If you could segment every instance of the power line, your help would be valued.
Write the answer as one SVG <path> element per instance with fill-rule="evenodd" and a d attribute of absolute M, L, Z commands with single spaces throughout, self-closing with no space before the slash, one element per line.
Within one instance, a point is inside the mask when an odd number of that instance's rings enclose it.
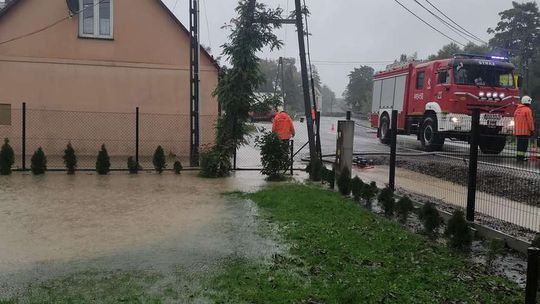
<path fill-rule="evenodd" d="M 440 21 L 455 33 L 464 39 L 470 42 L 475 43 L 469 38 L 474 38 L 448 22 L 436 14 L 417 0 L 414 0 L 415 4 L 416 3 L 430 14 Z"/>
<path fill-rule="evenodd" d="M 447 15 L 443 12 L 429 0 L 425 0 L 427 3 L 435 9 L 441 14 L 445 17 L 451 22 L 461 29 L 476 40 L 484 44 L 488 44 L 489 43 L 485 41 L 473 34 L 469 31 L 460 25 Z"/>
<path fill-rule="evenodd" d="M 432 25 L 423 19 L 413 12 L 408 8 L 400 2 L 398 0 L 394 0 L 395 2 L 406 10 L 418 19 L 431 28 L 440 34 L 452 41 L 461 46 L 465 46 L 464 44 L 451 37 L 444 33 L 440 30 L 436 28 Z"/>
<path fill-rule="evenodd" d="M 73 16 L 78 15 L 82 12 L 90 8 L 93 8 L 98 5 L 104 2 L 106 0 L 102 0 L 92 6 L 89 6 L 78 11 L 74 14 L 73 15 L 69 14 L 69 15 L 54 22 L 44 27 L 39 29 L 13 38 L 0 42 L 0 45 L 2 45 L 15 41 L 26 38 L 30 36 L 34 35 L 47 30 L 72 17 Z"/>

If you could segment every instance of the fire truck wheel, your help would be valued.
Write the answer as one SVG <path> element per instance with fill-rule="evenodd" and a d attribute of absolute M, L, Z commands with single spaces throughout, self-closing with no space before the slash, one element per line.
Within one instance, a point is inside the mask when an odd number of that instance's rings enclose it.
<path fill-rule="evenodd" d="M 438 131 L 436 118 L 430 116 L 425 118 L 422 126 L 420 139 L 421 139 L 422 146 L 425 150 L 429 152 L 434 151 L 441 151 L 444 144 L 445 139 Z"/>
<path fill-rule="evenodd" d="M 380 121 L 379 132 L 380 139 L 381 143 L 385 144 L 386 145 L 390 144 L 390 120 L 388 116 L 389 115 L 383 114 Z"/>
<path fill-rule="evenodd" d="M 483 154 L 500 154 L 504 149 L 506 145 L 506 137 L 502 136 L 481 136 L 480 139 L 479 146 Z"/>

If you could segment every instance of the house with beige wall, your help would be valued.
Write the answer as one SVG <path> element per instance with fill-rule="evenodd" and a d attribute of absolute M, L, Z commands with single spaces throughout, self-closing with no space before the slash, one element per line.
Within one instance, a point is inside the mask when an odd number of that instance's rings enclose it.
<path fill-rule="evenodd" d="M 136 107 L 140 107 L 140 125 L 141 153 L 151 153 L 159 143 L 172 154 L 189 155 L 190 130 L 190 33 L 161 0 L 79 0 L 79 14 L 71 14 L 65 0 L 8 0 L 0 11 L 0 113 L 0 137 L 10 137 L 16 151 L 20 151 L 21 105 L 24 101 L 27 106 L 27 154 L 41 145 L 48 154 L 59 153 L 70 140 L 80 154 L 94 155 L 102 142 L 107 145 L 111 153 L 121 156 L 132 155 L 135 132 L 133 115 Z M 213 128 L 218 115 L 218 103 L 212 93 L 217 85 L 219 68 L 214 59 L 205 51 L 201 49 L 201 90 L 200 113 L 202 143 L 210 143 L 214 136 Z"/>

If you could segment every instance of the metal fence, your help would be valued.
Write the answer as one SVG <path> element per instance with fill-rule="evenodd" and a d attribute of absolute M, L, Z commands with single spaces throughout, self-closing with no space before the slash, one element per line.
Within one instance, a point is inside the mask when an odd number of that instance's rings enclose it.
<path fill-rule="evenodd" d="M 449 211 L 460 208 L 466 211 L 468 220 L 475 221 L 526 240 L 531 240 L 540 229 L 540 161 L 538 161 L 537 140 L 532 138 L 523 138 L 527 151 L 523 158 L 519 158 L 518 145 L 515 137 L 496 135 L 500 131 L 512 133 L 507 127 L 511 127 L 511 122 L 490 122 L 490 117 L 477 111 L 472 117 L 465 116 L 458 119 L 438 120 L 439 128 L 444 124 L 451 124 L 453 132 L 448 132 L 443 145 L 433 147 L 432 151 L 427 152 L 421 146 L 418 136 L 394 136 L 389 146 L 380 145 L 383 149 L 380 153 L 364 154 L 360 145 L 356 145 L 357 155 L 367 158 L 375 158 L 378 165 L 370 169 L 361 169 L 356 172 L 366 179 L 371 178 L 379 183 L 392 185 L 400 192 L 414 197 L 419 200 L 437 202 L 441 209 Z M 370 132 L 365 129 L 358 132 Z M 392 178 L 392 171 L 396 172 Z"/>
<path fill-rule="evenodd" d="M 131 113 L 70 111 L 48 110 L 26 108 L 23 104 L 20 108 L 12 109 L 10 123 L 5 125 L 0 125 L 0 138 L 8 138 L 16 154 L 15 170 L 26 170 L 30 168 L 30 162 L 33 152 L 41 147 L 47 156 L 47 166 L 49 170 L 61 170 L 65 168 L 62 157 L 67 144 L 71 143 L 76 152 L 79 170 L 94 170 L 96 159 L 100 147 L 104 144 L 110 157 L 112 170 L 127 170 L 127 157 L 138 158 L 143 169 L 153 169 L 152 158 L 157 146 L 161 145 L 165 151 L 170 168 L 175 160 L 180 160 L 185 166 L 189 164 L 190 148 L 190 115 L 174 114 L 145 113 L 143 109 L 135 108 Z M 200 134 L 202 146 L 213 143 L 215 137 L 214 130 L 217 115 L 200 116 L 201 128 Z"/>
<path fill-rule="evenodd" d="M 256 122 L 252 124 L 252 131 L 246 140 L 246 143 L 241 146 L 237 151 L 233 161 L 234 169 L 237 170 L 261 170 L 262 168 L 260 149 L 257 145 L 256 142 L 257 137 L 262 136 L 264 133 L 272 130 L 272 122 Z M 306 166 L 306 162 L 304 160 L 309 157 L 308 138 L 305 120 L 295 119 L 294 123 L 296 134 L 290 141 L 291 149 L 293 151 L 292 156 L 293 170 L 304 170 Z"/>

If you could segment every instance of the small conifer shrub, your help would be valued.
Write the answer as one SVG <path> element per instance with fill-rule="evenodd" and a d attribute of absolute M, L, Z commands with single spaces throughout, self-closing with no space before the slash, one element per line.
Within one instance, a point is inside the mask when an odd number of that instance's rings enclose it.
<path fill-rule="evenodd" d="M 174 164 L 173 167 L 175 174 L 179 175 L 183 169 L 183 167 L 180 161 L 177 160 Z"/>
<path fill-rule="evenodd" d="M 153 156 L 153 163 L 155 171 L 160 174 L 163 173 L 163 172 L 166 167 L 166 158 L 164 150 L 161 146 L 158 146 L 155 151 L 154 155 Z"/>
<path fill-rule="evenodd" d="M 31 170 L 34 175 L 43 175 L 47 169 L 47 159 L 43 150 L 40 146 L 34 153 L 31 159 Z"/>
<path fill-rule="evenodd" d="M 394 191 L 390 188 L 384 188 L 380 193 L 378 197 L 378 200 L 382 207 L 386 216 L 390 217 L 394 215 L 395 205 Z"/>
<path fill-rule="evenodd" d="M 373 182 L 368 186 L 363 187 L 361 196 L 365 203 L 366 207 L 366 208 L 371 209 L 373 200 L 379 191 L 375 182 Z"/>
<path fill-rule="evenodd" d="M 354 200 L 358 202 L 360 200 L 362 193 L 364 187 L 366 186 L 361 179 L 357 176 L 356 176 L 352 179 L 351 184 L 351 189 L 353 196 Z"/>
<path fill-rule="evenodd" d="M 419 217 L 423 224 L 425 233 L 430 237 L 434 237 L 437 235 L 437 231 L 441 224 L 442 220 L 439 212 L 433 203 L 428 202 L 419 210 Z"/>
<path fill-rule="evenodd" d="M 100 175 L 107 175 L 110 171 L 110 167 L 111 165 L 109 156 L 106 148 L 104 144 L 103 144 L 100 151 L 99 151 L 96 162 L 96 172 Z"/>
<path fill-rule="evenodd" d="M 135 161 L 134 157 L 128 157 L 127 164 L 128 170 L 130 174 L 138 174 L 138 173 L 141 169 L 141 168 L 140 164 Z"/>
<path fill-rule="evenodd" d="M 341 194 L 345 196 L 349 196 L 351 193 L 351 181 L 350 172 L 348 168 L 343 168 L 343 169 L 340 173 L 337 181 L 338 189 Z"/>
<path fill-rule="evenodd" d="M 325 167 L 323 167 L 323 169 L 324 175 L 323 173 L 324 182 L 326 182 L 328 184 L 329 188 L 333 190 L 335 187 L 335 172 L 333 168 L 332 169 L 328 169 Z"/>
<path fill-rule="evenodd" d="M 74 175 L 77 167 L 77 159 L 74 148 L 73 147 L 71 143 L 70 144 L 69 142 L 64 152 L 63 160 L 67 170 L 68 175 Z"/>
<path fill-rule="evenodd" d="M 445 234 L 449 239 L 448 245 L 452 248 L 457 249 L 463 251 L 468 251 L 470 248 L 473 239 L 472 230 L 469 223 L 466 221 L 464 212 L 461 210 L 456 210 L 453 214 L 449 221 L 446 229 Z"/>
<path fill-rule="evenodd" d="M 400 223 L 406 223 L 410 212 L 413 211 L 414 207 L 412 200 L 408 197 L 407 196 L 403 197 L 397 202 L 396 207 L 396 211 L 398 215 Z"/>
<path fill-rule="evenodd" d="M 15 157 L 13 148 L 11 147 L 9 143 L 9 139 L 6 138 L 0 150 L 0 175 L 10 175 L 12 172 L 12 167 L 15 161 Z"/>
<path fill-rule="evenodd" d="M 536 234 L 536 235 L 531 244 L 532 247 L 540 248 L 540 234 Z"/>

